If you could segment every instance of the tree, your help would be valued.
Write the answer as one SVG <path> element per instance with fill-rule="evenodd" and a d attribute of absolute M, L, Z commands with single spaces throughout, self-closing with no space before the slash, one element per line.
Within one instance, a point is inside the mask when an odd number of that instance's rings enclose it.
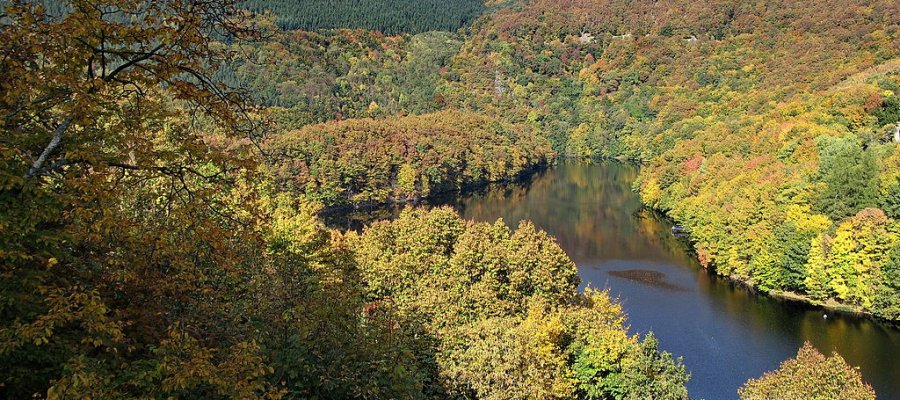
<path fill-rule="evenodd" d="M 864 208 L 877 206 L 878 185 L 877 176 L 877 168 L 872 154 L 863 149 L 854 137 L 830 137 L 826 136 L 818 138 L 817 143 L 820 151 L 819 172 L 819 179 L 827 185 L 826 189 L 820 194 L 817 205 L 820 210 L 835 220 L 839 220 L 854 214 Z"/>
<path fill-rule="evenodd" d="M 774 256 L 761 257 L 762 268 L 754 269 L 754 276 L 759 282 L 760 287 L 764 289 L 778 289 L 798 291 L 803 288 L 803 282 L 806 277 L 806 263 L 809 255 L 811 238 L 798 230 L 794 222 L 788 221 L 775 227 L 768 251 Z"/>
<path fill-rule="evenodd" d="M 0 390 L 2 397 L 22 398 L 40 393 L 59 398 L 86 397 L 173 396 L 192 391 L 198 398 L 220 396 L 251 397 L 271 395 L 261 348 L 242 316 L 249 303 L 237 301 L 255 272 L 244 267 L 258 261 L 248 249 L 259 242 L 251 213 L 236 213 L 237 205 L 256 201 L 246 189 L 251 158 L 245 138 L 253 139 L 250 111 L 238 93 L 211 81 L 216 65 L 230 56 L 213 38 L 249 39 L 257 33 L 245 24 L 234 0 L 166 1 L 71 1 L 62 14 L 49 15 L 40 2 L 14 1 L 7 5 L 0 20 L 0 133 L 0 259 L 0 304 L 0 364 L 4 365 Z M 210 128 L 204 135 L 197 128 Z"/>
<path fill-rule="evenodd" d="M 880 209 L 864 209 L 840 225 L 830 248 L 828 260 L 825 267 L 829 280 L 829 285 L 839 299 L 852 304 L 860 305 L 869 309 L 876 297 L 876 290 L 882 278 L 882 268 L 888 259 L 887 255 L 891 245 L 898 240 L 896 234 L 889 230 L 890 221 Z"/>
<path fill-rule="evenodd" d="M 339 0 L 335 1 L 311 0 L 300 2 L 285 0 L 253 0 L 242 2 L 246 7 L 257 12 L 270 11 L 276 15 L 278 25 L 287 30 L 297 29 L 314 31 L 315 30 L 341 28 L 353 28 L 380 31 L 386 34 L 415 33 L 441 30 L 454 31 L 469 23 L 484 10 L 484 2 L 479 0 L 462 0 L 440 1 L 434 0 L 414 1 L 406 0 L 393 2 L 390 7 L 385 7 L 383 3 L 375 0 Z"/>
<path fill-rule="evenodd" d="M 154 171 L 161 174 L 192 173 L 179 170 L 180 166 L 160 163 L 181 149 L 159 149 L 146 137 L 147 123 L 160 123 L 166 100 L 182 101 L 194 117 L 209 117 L 227 126 L 229 135 L 253 133 L 244 123 L 250 122 L 247 106 L 237 92 L 215 83 L 210 77 L 217 67 L 231 56 L 213 39 L 223 36 L 239 40 L 251 38 L 257 31 L 244 25 L 235 1 L 223 0 L 180 2 L 173 1 L 155 2 L 115 1 L 94 2 L 74 0 L 70 2 L 71 12 L 56 18 L 47 15 L 42 7 L 29 2 L 15 2 L 8 7 L 1 34 L 4 41 L 4 75 L 2 105 L 4 111 L 2 123 L 8 151 L 16 151 L 6 157 L 21 171 L 20 176 L 29 183 L 64 171 L 71 173 L 84 166 L 130 170 Z M 180 133 L 180 142 L 190 142 L 190 133 Z"/>
<path fill-rule="evenodd" d="M 881 283 L 876 290 L 876 294 L 873 309 L 876 314 L 885 318 L 893 320 L 900 319 L 900 241 L 895 241 L 891 246 L 882 269 L 882 278 Z"/>
<path fill-rule="evenodd" d="M 489 182 L 508 181 L 529 170 L 552 163 L 554 154 L 547 141 L 525 125 L 507 123 L 493 117 L 468 111 L 448 110 L 435 113 L 384 119 L 362 118 L 307 126 L 299 130 L 286 132 L 265 142 L 264 148 L 272 157 L 272 172 L 282 189 L 305 195 L 329 206 L 390 203 L 425 198 L 432 194 L 462 189 L 471 185 Z"/>
<path fill-rule="evenodd" d="M 874 390 L 863 381 L 858 369 L 849 366 L 839 354 L 835 353 L 826 358 L 807 341 L 798 352 L 797 356 L 782 363 L 778 370 L 766 373 L 762 377 L 750 380 L 738 391 L 742 400 L 799 399 L 803 398 L 827 400 L 872 400 L 876 399 Z"/>
<path fill-rule="evenodd" d="M 829 279 L 826 270 L 826 265 L 828 261 L 828 255 L 832 244 L 832 240 L 828 235 L 823 233 L 811 240 L 809 256 L 805 266 L 806 277 L 804 280 L 804 289 L 814 300 L 823 301 L 829 298 L 833 293 L 829 286 Z"/>

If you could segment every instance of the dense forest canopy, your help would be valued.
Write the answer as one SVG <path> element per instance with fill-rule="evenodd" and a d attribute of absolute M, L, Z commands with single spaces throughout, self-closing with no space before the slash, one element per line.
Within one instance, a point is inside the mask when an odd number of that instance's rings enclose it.
<path fill-rule="evenodd" d="M 138 2 L 115 0 L 96 8 L 93 1 L 74 1 L 66 16 L 47 18 L 42 8 L 26 4 L 9 5 L 0 32 L 3 60 L 0 156 L 0 210 L 2 277 L 0 284 L 0 396 L 11 398 L 287 398 L 608 397 L 618 393 L 666 399 L 685 399 L 687 374 L 679 361 L 657 349 L 655 339 L 628 335 L 621 307 L 603 292 L 580 293 L 574 265 L 551 238 L 528 223 L 512 231 L 501 222 L 492 225 L 465 222 L 452 210 L 412 211 L 360 233 L 343 233 L 325 228 L 317 215 L 322 205 L 301 193 L 280 190 L 269 169 L 284 159 L 256 135 L 264 132 L 266 112 L 211 77 L 236 54 L 209 34 L 219 29 L 248 42 L 261 38 L 233 2 Z M 373 190 L 383 190 L 380 173 L 395 173 L 403 196 L 433 184 L 460 185 L 467 180 L 501 179 L 552 155 L 548 143 L 528 129 L 471 112 L 445 112 L 395 121 L 363 120 L 309 127 L 294 134 L 278 134 L 286 149 L 321 148 L 309 156 L 331 158 L 372 174 Z M 344 139 L 362 140 L 379 131 L 385 145 L 400 147 L 384 170 L 366 169 L 374 154 L 355 154 L 366 147 L 344 149 Z M 460 154 L 457 165 L 443 165 L 435 151 Z M 330 128 L 341 143 L 312 134 Z M 137 20 L 103 17 L 108 13 L 145 16 Z M 484 371 L 503 374 L 502 385 Z"/>
<path fill-rule="evenodd" d="M 468 25 L 486 10 L 484 0 L 306 0 L 245 0 L 237 3 L 238 7 L 256 13 L 270 16 L 278 27 L 285 30 L 313 31 L 335 29 L 358 29 L 390 35 L 422 33 L 432 31 L 454 32 Z M 42 5 L 49 16 L 59 17 L 72 11 L 71 2 L 67 0 L 22 0 L 27 3 Z M 0 0 L 0 6 L 12 4 L 15 0 Z"/>
<path fill-rule="evenodd" d="M 466 25 L 484 11 L 484 0 L 399 0 L 387 2 L 382 0 L 248 0 L 241 3 L 247 8 L 258 13 L 272 12 L 278 26 L 286 30 L 312 30 L 342 28 L 355 28 L 381 32 L 386 34 L 415 33 L 430 31 L 454 31 Z"/>
<path fill-rule="evenodd" d="M 461 36 L 444 32 L 431 32 L 408 36 L 386 36 L 373 32 L 358 30 L 333 30 L 321 32 L 283 32 L 264 42 L 252 44 L 250 50 L 235 45 L 235 51 L 249 51 L 253 56 L 237 60 L 217 72 L 217 80 L 229 86 L 246 88 L 258 104 L 268 107 L 277 114 L 276 119 L 290 129 L 309 124 L 349 118 L 380 117 L 409 113 L 419 114 L 438 110 L 446 106 L 442 101 L 438 89 L 441 74 L 462 44 Z"/>
<path fill-rule="evenodd" d="M 778 370 L 766 373 L 761 378 L 749 380 L 739 391 L 741 400 L 796 399 L 803 398 L 837 400 L 873 400 L 877 397 L 871 387 L 862 381 L 859 371 L 847 365 L 839 354 L 835 353 L 828 357 L 823 355 L 807 342 L 798 352 L 797 356 L 782 363 Z"/>
<path fill-rule="evenodd" d="M 266 144 L 267 152 L 278 160 L 273 167 L 273 175 L 285 186 L 285 190 L 300 194 L 329 206 L 407 201 L 425 198 L 432 194 L 458 190 L 480 183 L 510 181 L 522 174 L 553 163 L 556 156 L 547 140 L 533 132 L 527 124 L 512 125 L 495 118 L 469 112 L 445 111 L 439 113 L 386 119 L 358 119 L 307 126 L 299 130 L 283 133 Z"/>
<path fill-rule="evenodd" d="M 528 222 L 517 228 L 464 221 L 450 209 L 409 209 L 397 218 L 348 233 L 325 228 L 319 216 L 325 206 L 410 201 L 481 182 L 506 180 L 553 161 L 554 155 L 631 158 L 645 165 L 635 186 L 645 203 L 684 224 L 703 266 L 760 289 L 900 320 L 900 150 L 893 137 L 900 136 L 900 3 L 891 0 L 635 1 L 616 0 L 489 2 L 499 8 L 481 17 L 482 2 L 345 2 L 60 0 L 7 2 L 0 23 L 0 262 L 0 398 L 482 398 L 685 399 L 688 374 L 678 360 L 657 348 L 655 338 L 631 336 L 620 306 L 604 292 L 579 292 L 575 266 L 551 238 Z M 863 399 L 872 392 L 839 357 L 826 358 L 805 348 L 778 371 L 750 382 L 740 392 L 746 399 L 819 387 L 835 398 L 844 386 L 819 385 L 838 378 Z M 275 13 L 250 16 L 243 7 Z"/>

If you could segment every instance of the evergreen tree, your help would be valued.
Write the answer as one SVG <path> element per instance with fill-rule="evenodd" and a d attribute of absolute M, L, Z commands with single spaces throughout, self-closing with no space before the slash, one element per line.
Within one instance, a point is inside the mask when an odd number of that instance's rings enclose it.
<path fill-rule="evenodd" d="M 391 35 L 402 33 L 417 33 L 429 31 L 454 31 L 469 23 L 484 10 L 483 0 L 400 0 L 388 2 L 380 0 L 249 0 L 243 3 L 248 9 L 260 13 L 270 11 L 276 16 L 276 23 L 282 28 L 288 30 L 311 30 L 342 28 L 358 28 L 378 31 Z"/>
<path fill-rule="evenodd" d="M 856 138 L 848 136 L 838 137 L 822 136 L 817 141 L 820 153 L 819 170 L 819 179 L 827 185 L 820 195 L 817 204 L 820 211 L 830 216 L 836 221 L 850 216 L 864 208 L 877 206 L 878 185 L 877 178 L 877 169 L 873 155 L 862 148 Z"/>

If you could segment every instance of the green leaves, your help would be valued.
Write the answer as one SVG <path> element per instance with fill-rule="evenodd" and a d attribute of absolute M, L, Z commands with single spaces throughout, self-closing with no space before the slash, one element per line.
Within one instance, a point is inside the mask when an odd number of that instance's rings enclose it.
<path fill-rule="evenodd" d="M 862 149 L 855 137 L 824 137 L 816 138 L 819 150 L 819 179 L 827 185 L 818 198 L 817 205 L 821 211 L 836 220 L 840 220 L 854 214 L 864 208 L 877 206 L 878 187 L 876 163 L 873 154 Z"/>

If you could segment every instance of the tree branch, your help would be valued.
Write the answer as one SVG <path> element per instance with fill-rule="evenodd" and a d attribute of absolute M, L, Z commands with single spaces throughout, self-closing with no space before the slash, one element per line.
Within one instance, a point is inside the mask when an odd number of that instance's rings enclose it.
<path fill-rule="evenodd" d="M 116 68 L 111 72 L 107 75 L 103 77 L 106 81 L 113 79 L 121 72 L 132 66 L 150 58 L 156 55 L 159 51 L 165 47 L 165 43 L 161 43 L 148 52 L 147 52 L 127 61 L 121 65 Z"/>
<path fill-rule="evenodd" d="M 59 145 L 63 135 L 74 119 L 70 117 L 65 120 L 55 129 L 51 140 L 39 156 L 34 162 L 27 173 L 24 176 L 25 179 L 29 179 L 41 173 L 44 164 L 49 156 Z"/>

